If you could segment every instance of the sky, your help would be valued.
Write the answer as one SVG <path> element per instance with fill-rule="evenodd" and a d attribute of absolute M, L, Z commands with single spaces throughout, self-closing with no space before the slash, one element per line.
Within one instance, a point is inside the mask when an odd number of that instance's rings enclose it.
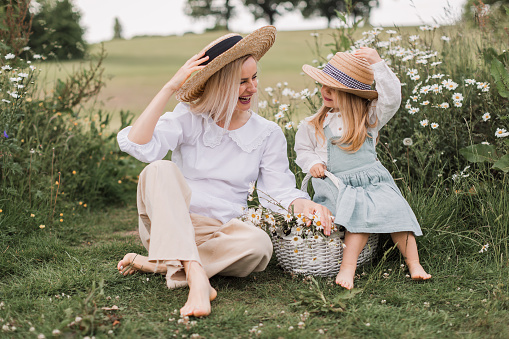
<path fill-rule="evenodd" d="M 201 20 L 195 20 L 185 15 L 183 11 L 186 0 L 147 0 L 143 2 L 136 0 L 73 0 L 74 4 L 81 14 L 81 25 L 86 28 L 85 38 L 90 44 L 111 39 L 113 35 L 114 19 L 119 18 L 123 31 L 123 37 L 128 39 L 138 35 L 181 35 L 187 32 L 201 33 L 208 27 L 213 26 L 213 21 Z M 431 24 L 436 23 L 443 25 L 452 23 L 454 18 L 459 17 L 463 6 L 466 0 L 380 0 L 380 7 L 372 9 L 370 23 L 376 26 L 402 26 Z M 327 27 L 327 21 L 323 18 L 305 19 L 298 13 L 290 13 L 276 19 L 275 25 L 278 30 L 303 30 L 322 29 Z M 265 20 L 261 19 L 255 22 L 251 14 L 242 6 L 235 6 L 238 14 L 230 23 L 230 30 L 240 33 L 248 33 L 269 23 Z M 232 0 L 238 4 L 241 0 Z"/>

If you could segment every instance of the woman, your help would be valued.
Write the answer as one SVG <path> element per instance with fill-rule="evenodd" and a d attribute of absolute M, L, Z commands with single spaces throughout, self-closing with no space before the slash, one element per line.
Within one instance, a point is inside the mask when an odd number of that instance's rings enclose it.
<path fill-rule="evenodd" d="M 216 274 L 244 277 L 253 272 L 264 270 L 272 256 L 272 245 L 269 237 L 261 230 L 237 219 L 246 203 L 250 182 L 256 182 L 259 188 L 289 208 L 305 213 L 320 213 L 330 224 L 330 212 L 324 207 L 309 200 L 307 195 L 295 188 L 295 178 L 288 168 L 286 141 L 280 127 L 252 112 L 251 107 L 256 102 L 257 84 L 257 62 L 273 44 L 276 32 L 274 26 L 266 26 L 243 38 L 237 34 L 228 34 L 214 41 L 186 62 L 156 96 L 133 125 L 119 132 L 118 141 L 121 149 L 142 161 L 150 163 L 140 175 L 138 186 L 139 235 L 148 251 L 148 258 L 129 252 L 118 264 L 118 270 L 124 275 L 138 270 L 166 274 L 167 287 L 172 288 L 188 285 L 190 289 L 187 302 L 181 309 L 181 315 L 205 316 L 211 313 L 210 301 L 218 295 L 210 285 L 209 278 Z M 174 93 L 180 102 L 172 112 L 161 115 L 167 102 Z M 170 149 L 172 153 L 172 161 L 161 161 Z M 273 208 L 261 197 L 264 204 Z"/>

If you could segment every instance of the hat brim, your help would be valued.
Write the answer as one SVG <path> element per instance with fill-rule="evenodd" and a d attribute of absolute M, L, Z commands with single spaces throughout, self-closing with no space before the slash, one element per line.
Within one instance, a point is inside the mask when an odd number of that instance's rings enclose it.
<path fill-rule="evenodd" d="M 377 91 L 371 90 L 366 90 L 354 89 L 346 86 L 342 84 L 338 81 L 330 76 L 319 69 L 309 65 L 303 65 L 302 70 L 308 75 L 316 81 L 322 84 L 335 89 L 346 92 L 351 93 L 363 98 L 371 100 L 376 99 L 378 95 Z"/>
<path fill-rule="evenodd" d="M 273 26 L 264 26 L 248 35 L 241 40 L 232 47 L 214 59 L 204 68 L 197 72 L 186 81 L 176 93 L 177 100 L 185 102 L 191 102 L 200 98 L 203 93 L 207 80 L 215 73 L 229 63 L 245 56 L 252 55 L 258 62 L 271 47 L 275 41 L 276 33 L 276 28 Z M 210 47 L 207 46 L 203 51 Z"/>

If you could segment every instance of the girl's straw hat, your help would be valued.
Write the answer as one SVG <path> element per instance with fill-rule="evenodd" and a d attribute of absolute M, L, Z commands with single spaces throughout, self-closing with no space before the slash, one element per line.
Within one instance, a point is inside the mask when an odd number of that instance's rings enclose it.
<path fill-rule="evenodd" d="M 191 102 L 199 98 L 203 93 L 207 80 L 215 73 L 229 63 L 245 56 L 252 55 L 258 62 L 262 57 L 271 47 L 275 41 L 276 33 L 276 28 L 273 26 L 266 26 L 257 30 L 243 38 L 239 34 L 231 33 L 223 36 L 217 39 L 204 48 L 205 54 L 209 56 L 209 59 L 203 63 L 206 67 L 202 69 L 189 78 L 176 93 L 177 100 L 185 102 Z"/>
<path fill-rule="evenodd" d="M 374 80 L 373 71 L 370 65 L 365 59 L 356 57 L 349 53 L 339 52 L 334 55 L 323 69 L 318 69 L 309 65 L 304 65 L 302 68 L 304 72 L 316 81 L 322 84 L 336 89 L 342 91 L 354 94 L 363 98 L 372 100 L 378 98 L 378 93 L 370 88 Z"/>

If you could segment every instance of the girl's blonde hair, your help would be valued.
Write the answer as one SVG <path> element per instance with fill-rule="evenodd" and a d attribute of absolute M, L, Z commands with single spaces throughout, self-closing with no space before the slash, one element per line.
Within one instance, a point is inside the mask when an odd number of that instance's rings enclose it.
<path fill-rule="evenodd" d="M 371 101 L 347 92 L 342 91 L 331 88 L 333 102 L 335 107 L 339 108 L 343 120 L 344 126 L 342 135 L 339 139 L 332 142 L 335 145 L 346 151 L 353 153 L 359 150 L 367 137 L 371 137 L 366 130 L 376 126 L 378 119 L 372 124 L 369 121 L 369 112 Z M 309 123 L 315 128 L 315 134 L 319 136 L 324 143 L 326 140 L 323 129 L 323 123 L 327 114 L 331 109 L 323 105 L 318 112 Z"/>
<path fill-rule="evenodd" d="M 190 105 L 192 113 L 203 113 L 207 114 L 213 119 L 215 123 L 224 122 L 224 129 L 228 129 L 234 112 L 238 102 L 240 82 L 242 70 L 242 66 L 246 60 L 253 56 L 247 55 L 228 64 L 212 75 L 206 82 L 202 96 Z M 255 107 L 256 99 L 254 94 L 252 101 L 252 107 Z"/>

